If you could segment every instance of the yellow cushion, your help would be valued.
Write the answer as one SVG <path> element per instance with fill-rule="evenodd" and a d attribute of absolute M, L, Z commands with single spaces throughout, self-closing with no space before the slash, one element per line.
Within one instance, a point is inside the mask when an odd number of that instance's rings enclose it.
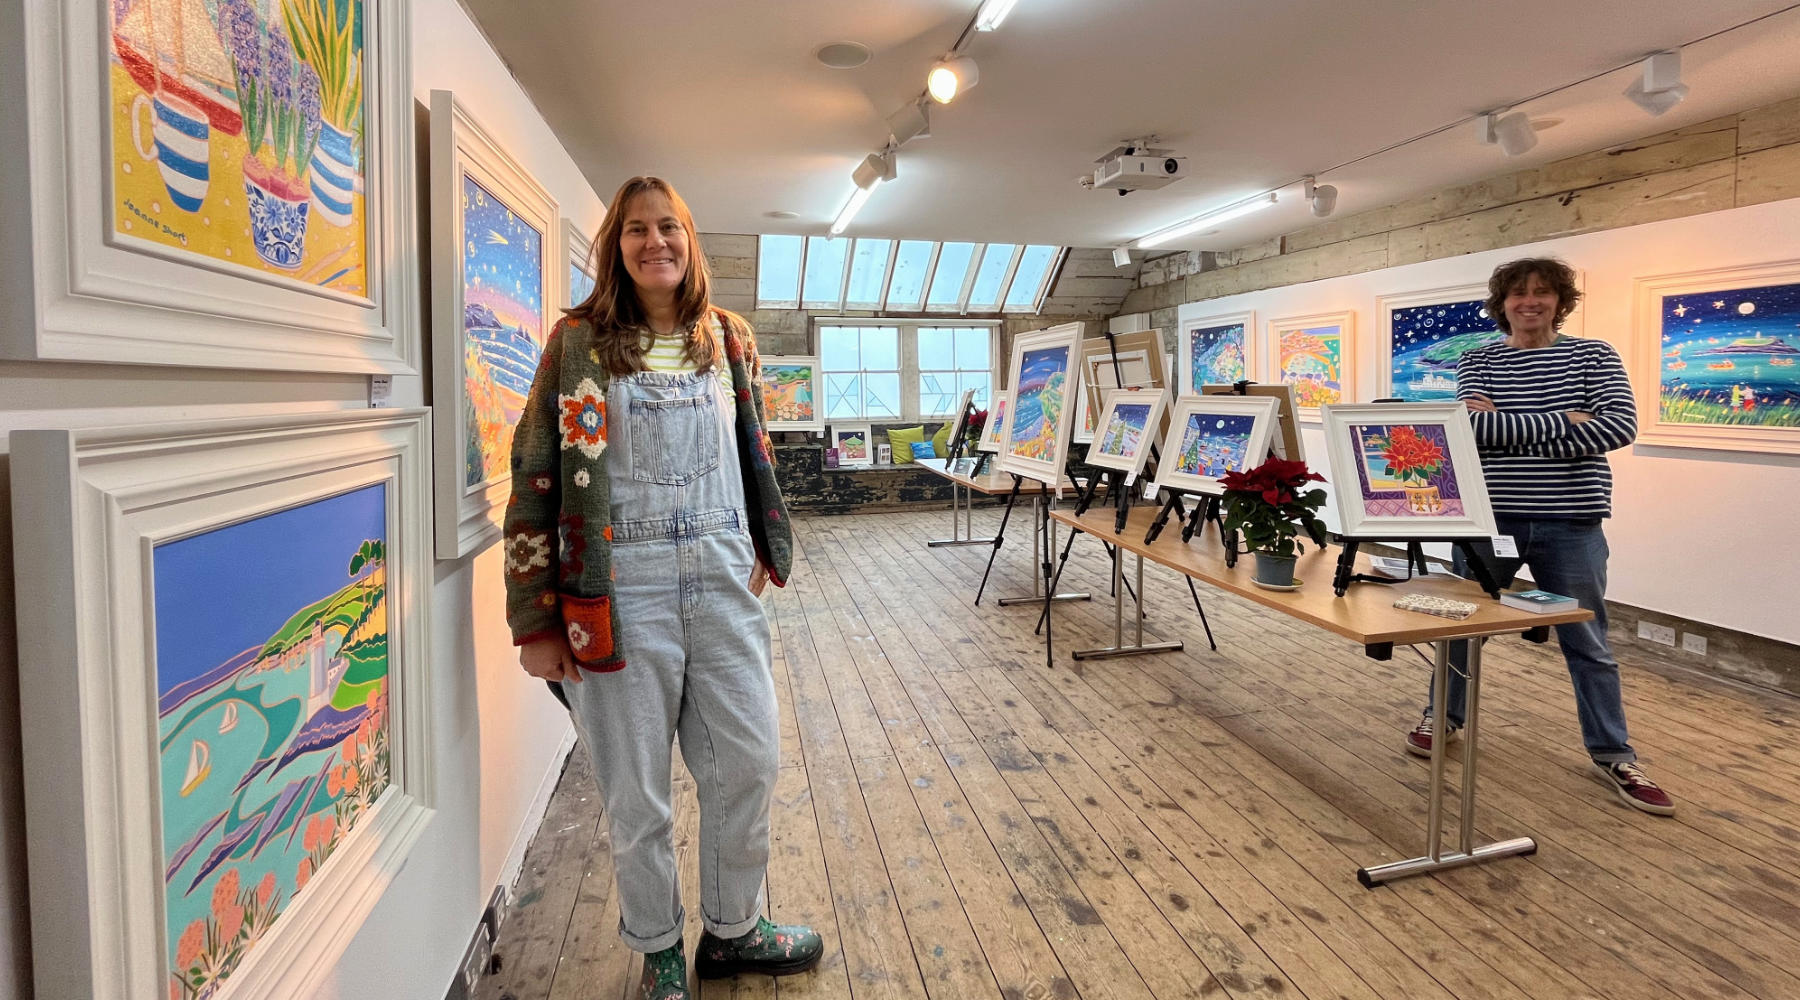
<path fill-rule="evenodd" d="M 947 457 L 952 426 L 951 422 L 945 422 L 932 437 L 935 453 L 939 458 Z"/>
<path fill-rule="evenodd" d="M 914 463 L 911 445 L 925 440 L 923 426 L 918 427 L 890 429 L 886 432 L 892 451 L 892 460 L 895 465 Z"/>

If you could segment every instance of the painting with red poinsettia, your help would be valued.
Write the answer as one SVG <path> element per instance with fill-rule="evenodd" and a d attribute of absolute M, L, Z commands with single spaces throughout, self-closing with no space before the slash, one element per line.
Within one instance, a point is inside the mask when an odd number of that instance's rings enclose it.
<path fill-rule="evenodd" d="M 1460 517 L 1465 513 L 1458 474 L 1450 457 L 1450 448 L 1445 427 L 1433 424 L 1395 424 L 1391 425 L 1357 425 L 1352 428 L 1359 461 L 1359 477 L 1365 509 L 1372 514 L 1392 516 Z M 1436 503 L 1423 505 L 1408 500 L 1407 489 L 1436 489 Z"/>

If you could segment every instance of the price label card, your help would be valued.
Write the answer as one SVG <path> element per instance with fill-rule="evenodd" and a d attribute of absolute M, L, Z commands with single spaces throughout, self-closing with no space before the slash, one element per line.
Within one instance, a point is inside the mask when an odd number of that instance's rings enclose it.
<path fill-rule="evenodd" d="M 1149 481 L 1145 487 L 1144 496 L 1146 500 L 1153 501 L 1157 500 L 1158 487 L 1154 481 Z"/>
<path fill-rule="evenodd" d="M 1129 489 L 1135 480 L 1136 474 L 1135 472 L 1128 472 L 1124 480 L 1124 488 Z"/>
<path fill-rule="evenodd" d="M 1518 554 L 1514 539 L 1509 535 L 1496 535 L 1491 538 L 1492 547 L 1496 556 L 1502 558 L 1517 558 Z"/>
<path fill-rule="evenodd" d="M 371 374 L 369 378 L 369 408 L 381 408 L 386 407 L 390 404 L 392 387 L 392 376 L 388 374 Z"/>

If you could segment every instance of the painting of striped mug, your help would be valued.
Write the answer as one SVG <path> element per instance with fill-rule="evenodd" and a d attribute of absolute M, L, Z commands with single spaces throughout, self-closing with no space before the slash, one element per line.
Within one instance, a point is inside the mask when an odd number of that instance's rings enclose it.
<path fill-rule="evenodd" d="M 171 94 L 159 92 L 152 97 L 141 93 L 135 98 L 131 113 L 133 145 L 143 159 L 157 163 L 172 202 L 186 212 L 197 212 L 206 197 L 210 178 L 210 127 L 204 113 L 192 104 Z M 150 109 L 152 119 L 151 144 L 146 145 L 142 127 L 144 109 Z"/>

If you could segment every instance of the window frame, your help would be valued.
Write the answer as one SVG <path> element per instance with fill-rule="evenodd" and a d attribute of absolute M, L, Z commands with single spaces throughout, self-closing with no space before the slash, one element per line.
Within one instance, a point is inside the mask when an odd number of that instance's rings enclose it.
<path fill-rule="evenodd" d="M 987 329 L 989 336 L 990 376 L 990 406 L 994 394 L 999 392 L 1001 358 L 999 354 L 1003 322 L 998 319 L 967 319 L 944 311 L 933 315 L 901 318 L 884 316 L 819 316 L 811 318 L 809 334 L 820 358 L 820 375 L 822 387 L 828 372 L 823 363 L 822 329 L 826 327 L 889 327 L 898 329 L 901 394 L 901 415 L 897 418 L 874 417 L 863 415 L 843 419 L 881 423 L 916 423 L 953 418 L 954 414 L 922 414 L 920 405 L 918 340 L 917 331 L 922 328 Z M 833 423 L 832 418 L 826 417 L 826 423 Z M 954 371 L 975 371 L 959 368 Z"/>
<path fill-rule="evenodd" d="M 992 307 L 971 309 L 971 298 L 989 247 L 995 245 L 985 242 L 902 239 L 898 237 L 826 237 L 791 234 L 758 234 L 756 309 L 785 309 L 840 314 L 854 310 L 881 316 L 963 318 L 1031 315 L 1039 313 L 1072 248 L 1042 244 L 1015 243 L 999 284 L 998 297 Z M 800 239 L 795 300 L 770 300 L 762 298 L 763 240 L 769 237 L 796 238 Z M 882 279 L 880 303 L 849 303 L 849 277 L 853 273 L 858 245 L 865 240 L 884 240 L 889 243 L 886 268 Z M 848 241 L 835 299 L 806 299 L 806 271 L 815 240 L 840 239 Z M 970 260 L 959 281 L 954 302 L 934 307 L 928 303 L 946 242 L 969 243 L 973 248 Z M 917 302 L 895 304 L 891 300 L 902 243 L 925 243 L 930 245 Z M 1027 251 L 1036 246 L 1052 246 L 1054 253 L 1026 304 L 1009 307 L 1007 303 Z"/>

